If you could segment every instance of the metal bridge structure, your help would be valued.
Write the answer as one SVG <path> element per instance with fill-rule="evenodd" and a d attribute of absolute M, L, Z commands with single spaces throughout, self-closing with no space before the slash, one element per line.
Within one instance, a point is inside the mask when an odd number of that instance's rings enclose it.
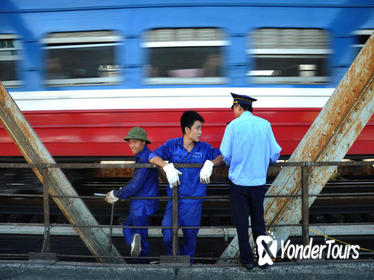
<path fill-rule="evenodd" d="M 361 131 L 374 113 L 374 36 L 372 35 L 351 66 L 319 115 L 273 183 L 267 194 L 269 196 L 265 201 L 265 220 L 268 227 L 277 240 L 286 240 L 290 234 L 290 229 L 281 225 L 299 223 L 303 215 L 303 227 L 304 239 L 307 240 L 309 231 L 308 209 L 322 189 Z M 54 161 L 5 89 L 1 85 L 0 105 L 1 109 L 0 118 L 2 124 L 7 130 L 38 177 L 45 187 L 44 198 L 45 208 L 48 209 L 48 192 L 54 200 L 90 251 L 102 262 L 124 263 L 117 249 L 112 245 L 108 236 L 102 229 L 77 194 Z M 218 263 L 234 261 L 238 255 L 237 239 L 235 236 L 223 253 Z M 174 243 L 176 247 L 178 229 L 177 220 L 174 219 L 173 227 Z M 49 229 L 48 213 L 45 213 L 46 237 Z M 147 167 L 155 168 L 148 164 Z"/>
<path fill-rule="evenodd" d="M 369 39 L 350 67 L 318 116 L 291 156 L 288 162 L 306 162 L 302 168 L 292 167 L 283 168 L 266 194 L 276 197 L 271 199 L 266 199 L 264 203 L 266 224 L 279 225 L 287 223 L 295 224 L 301 221 L 301 204 L 298 198 L 282 197 L 282 195 L 293 194 L 301 194 L 301 187 L 303 183 L 308 193 L 319 194 L 336 168 L 335 166 L 314 166 L 313 162 L 341 161 L 344 157 L 374 112 L 374 34 Z M 289 229 L 273 226 L 268 229 L 277 240 L 286 240 L 290 234 Z M 237 237 L 235 237 L 223 253 L 222 258 L 238 256 L 238 250 Z M 303 205 L 309 209 L 316 197 L 309 197 L 305 191 L 303 198 L 309 202 Z M 304 225 L 308 223 L 306 214 L 303 220 Z M 304 234 L 309 233 L 308 229 L 304 226 Z"/>

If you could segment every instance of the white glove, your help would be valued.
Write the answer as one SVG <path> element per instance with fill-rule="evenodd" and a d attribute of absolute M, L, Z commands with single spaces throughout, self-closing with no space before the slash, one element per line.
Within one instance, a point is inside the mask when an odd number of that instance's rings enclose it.
<path fill-rule="evenodd" d="M 111 191 L 106 194 L 105 201 L 108 203 L 112 204 L 118 201 L 120 199 L 118 198 L 114 195 L 113 190 Z"/>
<path fill-rule="evenodd" d="M 171 188 L 178 186 L 180 184 L 179 177 L 182 173 L 174 167 L 173 163 L 166 164 L 163 168 L 167 176 L 167 179 L 170 185 L 170 189 Z"/>
<path fill-rule="evenodd" d="M 200 182 L 204 184 L 206 184 L 210 183 L 210 176 L 212 175 L 213 167 L 214 165 L 212 161 L 208 160 L 206 160 L 201 170 L 200 175 Z"/>

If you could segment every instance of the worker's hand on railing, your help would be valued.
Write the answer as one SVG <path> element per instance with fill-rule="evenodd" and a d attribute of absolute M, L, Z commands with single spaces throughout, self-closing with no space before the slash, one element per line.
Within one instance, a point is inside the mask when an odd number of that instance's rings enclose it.
<path fill-rule="evenodd" d="M 113 190 L 111 191 L 106 194 L 105 201 L 108 203 L 112 204 L 118 201 L 119 199 L 114 195 Z"/>
<path fill-rule="evenodd" d="M 163 167 L 164 172 L 165 171 L 170 187 L 171 188 L 178 186 L 180 184 L 179 177 L 182 173 L 174 167 L 173 163 L 169 163 Z"/>
<path fill-rule="evenodd" d="M 210 182 L 210 176 L 212 175 L 213 167 L 214 165 L 212 161 L 208 160 L 206 160 L 201 170 L 200 175 L 200 182 L 204 184 L 209 184 Z"/>

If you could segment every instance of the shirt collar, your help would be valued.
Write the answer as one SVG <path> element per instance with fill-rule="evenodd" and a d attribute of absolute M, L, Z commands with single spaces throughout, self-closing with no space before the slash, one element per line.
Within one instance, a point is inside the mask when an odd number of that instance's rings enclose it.
<path fill-rule="evenodd" d="M 242 117 L 248 117 L 252 116 L 252 113 L 249 111 L 244 111 L 241 115 L 240 117 L 244 116 Z"/>
<path fill-rule="evenodd" d="M 179 138 L 177 138 L 177 144 L 181 147 L 185 149 L 183 143 L 183 136 Z M 193 150 L 200 145 L 200 142 L 195 142 L 195 144 L 192 150 L 191 151 Z"/>
<path fill-rule="evenodd" d="M 142 151 L 135 156 L 136 160 L 137 160 L 142 157 L 143 154 L 149 151 L 149 147 L 148 149 L 147 145 L 145 145 Z"/>
<path fill-rule="evenodd" d="M 183 147 L 183 136 L 178 138 L 177 139 L 177 144 L 182 147 Z"/>

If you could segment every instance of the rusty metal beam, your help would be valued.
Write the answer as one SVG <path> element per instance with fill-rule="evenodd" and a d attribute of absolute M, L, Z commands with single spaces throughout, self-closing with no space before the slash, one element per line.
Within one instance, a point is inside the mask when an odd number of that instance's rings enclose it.
<path fill-rule="evenodd" d="M 7 91 L 0 82 L 0 119 L 1 123 L 5 128 L 24 156 L 27 162 L 35 164 L 55 163 L 55 162 L 28 122 Z M 76 231 L 93 255 L 98 256 L 110 256 L 107 258 L 98 258 L 101 262 L 118 263 L 125 263 L 116 248 L 108 250 L 107 246 L 110 242 L 109 238 L 101 228 L 79 227 L 74 227 Z M 99 224 L 84 203 L 80 198 L 69 198 L 53 197 L 55 202 L 67 219 L 73 225 L 81 225 L 94 226 Z M 48 185 L 49 193 L 53 196 L 77 196 L 76 192 L 60 168 L 50 168 L 48 172 Z M 37 167 L 32 169 L 42 183 L 44 183 L 43 174 L 43 168 Z"/>
<path fill-rule="evenodd" d="M 374 112 L 374 34 L 369 39 L 348 70 L 320 113 L 315 120 L 304 137 L 296 148 L 289 161 L 300 162 L 315 162 L 338 161 L 342 160 Z M 283 197 L 267 198 L 264 203 L 266 224 L 294 224 L 299 223 L 301 216 L 301 198 Z M 284 167 L 274 181 L 267 193 L 269 195 L 300 194 L 301 186 L 301 170 L 297 167 Z M 325 166 L 319 167 L 313 166 L 309 168 L 307 181 L 310 194 L 319 194 L 336 168 L 332 166 Z M 222 254 L 220 258 L 237 258 L 239 254 L 237 235 Z M 287 239 L 291 232 L 285 227 L 273 227 L 268 229 L 278 241 Z M 309 199 L 309 208 L 314 201 L 316 197 L 312 195 Z M 219 262 L 228 262 L 221 259 Z"/>

